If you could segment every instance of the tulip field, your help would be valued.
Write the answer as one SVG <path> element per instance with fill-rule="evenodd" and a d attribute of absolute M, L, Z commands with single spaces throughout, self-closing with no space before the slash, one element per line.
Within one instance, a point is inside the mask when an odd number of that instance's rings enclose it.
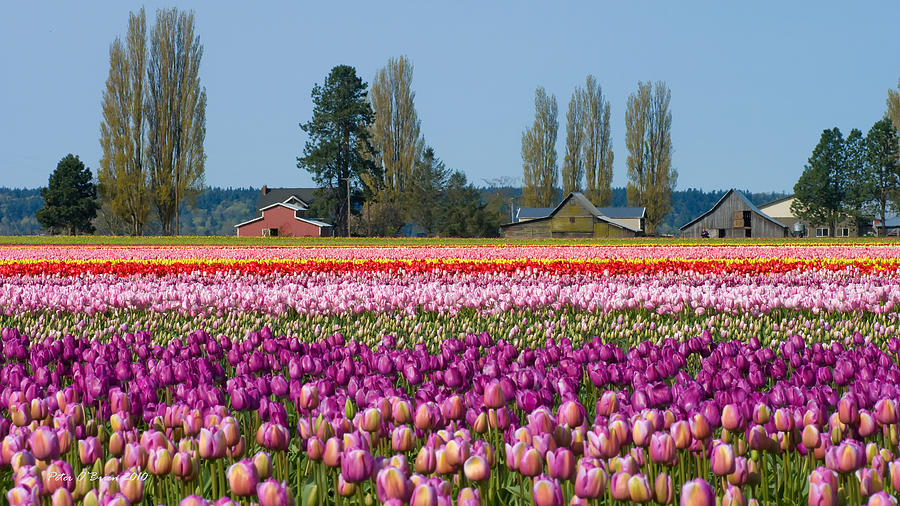
<path fill-rule="evenodd" d="M 515 243 L 303 243 L 233 244 L 0 244 L 0 485 L 10 505 L 285 505 L 536 506 L 641 504 L 697 506 L 897 504 L 900 493 L 900 245 L 888 243 L 703 242 Z"/>

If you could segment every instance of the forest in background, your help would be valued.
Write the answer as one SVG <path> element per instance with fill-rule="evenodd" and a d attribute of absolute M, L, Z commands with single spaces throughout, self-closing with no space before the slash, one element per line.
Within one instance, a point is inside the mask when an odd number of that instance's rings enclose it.
<path fill-rule="evenodd" d="M 212 187 L 205 189 L 195 197 L 195 203 L 193 207 L 183 203 L 181 211 L 182 235 L 234 235 L 234 225 L 252 218 L 255 214 L 260 189 L 252 188 L 222 188 Z M 44 205 L 38 189 L 16 189 L 0 187 L 0 235 L 35 235 L 43 233 L 34 213 Z M 699 189 L 690 189 L 672 191 L 672 211 L 666 215 L 659 231 L 663 234 L 675 234 L 681 226 L 710 208 L 727 190 L 704 191 Z M 480 189 L 485 202 L 493 201 L 498 204 L 493 207 L 503 214 L 502 224 L 509 221 L 508 198 L 515 198 L 517 208 L 523 189 L 516 187 L 489 187 Z M 109 217 L 108 208 L 100 210 L 94 223 L 98 234 L 127 234 L 128 230 L 123 230 Z M 784 192 L 774 192 L 754 193 L 743 191 L 753 203 L 757 205 L 786 196 Z M 612 205 L 618 207 L 627 206 L 626 188 L 612 188 Z M 160 235 L 163 226 L 155 219 L 148 222 L 147 235 Z"/>

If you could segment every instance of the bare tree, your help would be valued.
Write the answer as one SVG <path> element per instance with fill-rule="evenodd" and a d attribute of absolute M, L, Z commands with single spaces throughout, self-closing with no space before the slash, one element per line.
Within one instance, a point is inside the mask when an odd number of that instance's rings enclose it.
<path fill-rule="evenodd" d="M 414 104 L 415 93 L 411 88 L 413 66 L 405 56 L 389 59 L 386 66 L 377 72 L 370 91 L 369 96 L 375 116 L 372 128 L 372 135 L 374 146 L 378 152 L 383 171 L 382 200 L 393 202 L 402 194 L 418 160 L 422 153 L 424 141 L 420 133 L 420 124 Z"/>
<path fill-rule="evenodd" d="M 610 125 L 610 105 L 603 95 L 602 90 L 593 75 L 587 75 L 585 89 L 581 91 L 582 106 L 581 107 L 583 120 L 582 125 L 583 133 L 582 156 L 586 180 L 586 197 L 594 204 L 600 206 L 611 206 L 612 198 L 611 186 L 613 173 L 612 171 L 614 156 L 612 149 Z"/>
<path fill-rule="evenodd" d="M 671 132 L 671 113 L 669 109 L 671 94 L 664 82 L 659 81 L 654 84 L 639 82 L 637 91 L 631 94 L 628 100 L 626 110 L 626 145 L 629 151 L 626 162 L 628 169 L 628 179 L 627 194 L 629 205 L 646 207 L 647 232 L 653 234 L 665 216 L 671 209 L 671 194 L 677 179 L 677 173 L 671 166 L 672 153 Z"/>
<path fill-rule="evenodd" d="M 113 216 L 127 223 L 132 235 L 142 235 L 150 210 L 150 199 L 147 172 L 144 161 L 144 143 L 146 132 L 146 121 L 144 115 L 144 94 L 146 79 L 146 17 L 143 8 L 136 14 L 130 13 L 125 43 L 119 37 L 110 45 L 110 70 L 103 95 L 101 131 L 100 141 L 103 153 L 98 171 L 99 188 L 102 198 L 106 201 Z"/>
<path fill-rule="evenodd" d="M 180 234 L 179 207 L 183 200 L 190 200 L 202 190 L 205 168 L 205 154 L 203 145 L 206 131 L 205 122 L 206 90 L 200 86 L 199 70 L 203 49 L 195 30 L 194 12 L 180 12 L 174 9 L 158 11 L 155 25 L 150 36 L 150 45 L 146 107 L 148 126 L 147 160 L 149 168 L 153 202 L 159 215 L 165 234 Z"/>
<path fill-rule="evenodd" d="M 538 87 L 535 96 L 535 119 L 533 125 L 522 133 L 523 184 L 523 195 L 526 205 L 548 207 L 556 203 L 556 190 L 558 179 L 557 156 L 555 148 L 558 130 L 558 108 L 555 96 L 547 94 L 543 87 Z"/>

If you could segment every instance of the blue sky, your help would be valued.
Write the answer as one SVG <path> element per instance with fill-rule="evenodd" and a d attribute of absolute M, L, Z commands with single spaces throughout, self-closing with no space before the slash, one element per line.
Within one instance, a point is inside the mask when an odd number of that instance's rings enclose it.
<path fill-rule="evenodd" d="M 175 7 L 194 10 L 204 52 L 200 75 L 209 97 L 207 113 L 207 184 L 217 186 L 307 186 L 313 182 L 295 166 L 306 138 L 297 125 L 311 118 L 310 90 L 336 64 L 352 64 L 367 83 L 391 56 L 407 55 L 415 66 L 413 84 L 424 137 L 450 167 L 463 170 L 476 185 L 493 178 L 521 178 L 521 131 L 532 122 L 534 89 L 540 84 L 557 97 L 560 113 L 558 159 L 564 155 L 565 113 L 572 89 L 594 73 L 611 103 L 615 187 L 625 184 L 624 104 L 639 80 L 665 80 L 672 92 L 674 164 L 679 171 L 678 188 L 724 189 L 732 186 L 757 191 L 791 190 L 823 128 L 867 129 L 884 114 L 887 90 L 897 85 L 900 63 L 896 32 L 899 2 L 489 2 L 369 2 L 361 3 L 329 2 L 264 2 L 258 3 L 178 2 Z M 0 23 L 0 186 L 34 187 L 46 184 L 47 177 L 65 153 L 76 153 L 95 171 L 99 163 L 100 101 L 108 71 L 108 44 L 125 33 L 128 13 L 141 3 L 101 2 L 15 2 L 4 5 Z M 172 3 L 146 2 L 149 23 L 157 10 Z"/>

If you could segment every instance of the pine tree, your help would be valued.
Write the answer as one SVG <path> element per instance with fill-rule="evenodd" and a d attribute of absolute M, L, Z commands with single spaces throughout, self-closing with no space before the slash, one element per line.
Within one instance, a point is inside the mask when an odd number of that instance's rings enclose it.
<path fill-rule="evenodd" d="M 91 222 L 95 217 L 99 206 L 96 189 L 91 172 L 76 155 L 69 154 L 58 163 L 54 172 L 50 175 L 47 188 L 41 188 L 41 195 L 44 201 L 44 206 L 36 212 L 36 217 L 40 224 L 52 234 L 65 230 L 70 235 L 81 233 L 92 233 L 94 229 Z"/>

